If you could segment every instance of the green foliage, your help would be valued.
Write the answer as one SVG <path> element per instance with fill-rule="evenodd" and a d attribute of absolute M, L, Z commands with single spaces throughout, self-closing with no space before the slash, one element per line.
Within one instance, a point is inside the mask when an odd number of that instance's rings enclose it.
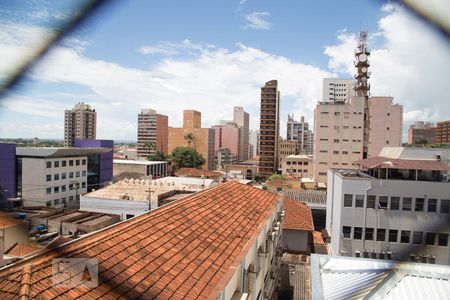
<path fill-rule="evenodd" d="M 188 143 L 189 147 L 191 147 L 191 144 L 194 140 L 194 135 L 191 133 L 187 133 L 184 137 L 184 138 Z"/>
<path fill-rule="evenodd" d="M 257 183 L 258 181 L 258 183 L 263 181 L 264 180 L 264 176 L 258 173 L 256 175 L 255 173 L 254 179 Z"/>
<path fill-rule="evenodd" d="M 205 162 L 205 160 L 195 149 L 187 147 L 176 147 L 169 156 L 171 162 L 174 170 L 176 170 L 183 167 L 198 168 L 202 166 Z"/>
<path fill-rule="evenodd" d="M 166 154 L 158 150 L 159 151 L 157 151 L 149 156 L 148 159 L 150 161 L 167 161 L 169 158 Z"/>
<path fill-rule="evenodd" d="M 144 144 L 144 148 L 145 148 L 151 151 L 151 150 L 155 149 L 155 144 L 151 141 L 145 141 Z"/>
<path fill-rule="evenodd" d="M 273 174 L 267 179 L 270 181 L 276 179 L 285 180 L 285 177 L 283 175 L 279 174 Z"/>

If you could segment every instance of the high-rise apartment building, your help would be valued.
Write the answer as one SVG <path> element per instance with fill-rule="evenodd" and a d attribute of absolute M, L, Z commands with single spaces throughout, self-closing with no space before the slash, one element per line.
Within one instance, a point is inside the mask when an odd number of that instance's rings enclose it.
<path fill-rule="evenodd" d="M 440 122 L 437 123 L 436 134 L 436 144 L 450 144 L 450 120 L 446 121 Z"/>
<path fill-rule="evenodd" d="M 137 146 L 137 150 L 138 158 L 145 159 L 150 155 L 158 151 L 168 154 L 168 116 L 158 114 L 155 110 L 151 109 L 142 109 L 138 116 L 138 127 Z"/>
<path fill-rule="evenodd" d="M 259 143 L 260 137 L 259 130 L 250 130 L 249 135 L 249 144 L 253 146 L 252 148 L 251 157 L 255 157 L 259 155 Z"/>
<path fill-rule="evenodd" d="M 436 126 L 431 122 L 416 121 L 412 124 L 408 130 L 408 144 L 412 145 L 417 144 L 436 144 Z"/>
<path fill-rule="evenodd" d="M 272 80 L 265 83 L 261 90 L 260 127 L 260 143 L 259 172 L 264 176 L 269 176 L 277 171 L 278 165 L 278 152 L 279 130 L 279 109 L 280 93 L 278 90 L 278 85 L 277 80 Z"/>
<path fill-rule="evenodd" d="M 369 65 L 368 58 L 370 53 L 367 47 L 365 32 L 361 32 L 359 44 L 355 52 L 355 66 L 357 70 L 355 88 L 355 95 L 350 97 L 348 101 L 329 101 L 319 102 L 315 110 L 314 159 L 314 178 L 316 182 L 327 183 L 327 170 L 333 168 L 356 169 L 355 161 L 369 157 L 378 155 L 384 146 L 401 147 L 402 129 L 402 122 L 403 106 L 393 103 L 393 97 L 369 97 L 370 86 L 368 82 L 369 74 L 368 69 Z"/>
<path fill-rule="evenodd" d="M 249 147 L 249 115 L 248 113 L 244 111 L 243 107 L 234 107 L 233 116 L 233 120 L 238 126 L 240 128 L 239 157 L 238 156 L 239 161 L 244 161 L 248 159 Z"/>
<path fill-rule="evenodd" d="M 69 147 L 73 147 L 75 140 L 92 139 L 96 139 L 96 114 L 95 109 L 92 109 L 90 105 L 89 105 L 82 102 L 77 104 L 70 110 L 65 110 L 64 137 L 64 146 Z"/>
<path fill-rule="evenodd" d="M 309 125 L 307 121 L 306 123 L 303 116 L 302 116 L 300 121 L 296 121 L 293 115 L 288 115 L 287 128 L 287 141 L 293 141 L 297 142 L 297 148 L 298 152 L 304 154 L 308 154 L 308 155 L 312 154 L 312 147 L 308 147 L 308 142 L 311 142 L 312 138 L 312 133 L 309 129 Z"/>
<path fill-rule="evenodd" d="M 323 97 L 322 102 L 344 102 L 349 101 L 350 97 L 355 96 L 355 81 L 352 79 L 344 79 L 328 78 L 323 80 Z"/>
<path fill-rule="evenodd" d="M 201 112 L 193 110 L 184 110 L 183 115 L 183 128 L 177 128 L 169 127 L 169 136 L 168 151 L 170 152 L 179 146 L 192 147 L 206 160 L 203 168 L 211 170 L 215 170 L 214 155 L 215 149 L 214 145 L 215 141 L 215 133 L 214 129 L 208 128 L 201 128 Z"/>

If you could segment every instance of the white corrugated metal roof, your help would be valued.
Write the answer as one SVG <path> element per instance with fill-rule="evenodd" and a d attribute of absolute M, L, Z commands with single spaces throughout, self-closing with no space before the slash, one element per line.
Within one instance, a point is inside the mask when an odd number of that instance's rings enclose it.
<path fill-rule="evenodd" d="M 450 266 L 415 263 L 398 262 L 381 260 L 331 256 L 312 254 L 311 259 L 311 271 L 312 299 L 386 299 L 390 300 L 407 299 L 450 299 Z"/>
<path fill-rule="evenodd" d="M 115 159 L 114 158 L 113 163 L 118 164 L 127 164 L 142 165 L 146 165 L 163 164 L 167 164 L 167 162 L 165 161 L 157 161 L 139 160 L 129 160 Z"/>

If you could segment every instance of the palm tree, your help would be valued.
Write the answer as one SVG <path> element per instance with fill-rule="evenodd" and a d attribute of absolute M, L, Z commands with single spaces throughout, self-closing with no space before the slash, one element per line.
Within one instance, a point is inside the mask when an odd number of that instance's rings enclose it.
<path fill-rule="evenodd" d="M 184 139 L 188 142 L 189 148 L 191 147 L 191 143 L 192 143 L 194 139 L 194 135 L 191 133 L 187 133 L 184 137 Z M 195 144 L 194 147 L 195 149 Z"/>
<path fill-rule="evenodd" d="M 154 149 L 155 151 L 155 143 L 151 141 L 145 141 L 144 143 L 144 147 L 142 148 L 147 149 L 149 150 L 149 154 L 151 154 Z"/>

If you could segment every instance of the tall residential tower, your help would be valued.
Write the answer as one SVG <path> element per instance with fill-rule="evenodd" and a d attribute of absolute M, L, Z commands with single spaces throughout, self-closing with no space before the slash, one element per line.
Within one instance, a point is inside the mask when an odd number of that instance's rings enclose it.
<path fill-rule="evenodd" d="M 163 115 L 159 114 L 154 110 L 150 109 L 142 109 L 138 116 L 138 127 L 137 148 L 138 158 L 142 158 L 146 159 L 150 155 L 158 151 L 163 153 L 168 154 L 168 116 Z"/>
<path fill-rule="evenodd" d="M 246 161 L 249 157 L 249 114 L 244 111 L 243 107 L 234 107 L 233 118 L 234 123 L 236 123 L 240 129 L 240 135 L 239 140 L 240 138 L 239 158 L 238 156 L 239 161 Z"/>
<path fill-rule="evenodd" d="M 75 105 L 73 109 L 69 110 L 65 110 L 64 135 L 64 147 L 73 147 L 75 140 L 92 139 L 96 139 L 96 114 L 95 109 L 92 109 L 90 105 L 89 105 L 82 102 Z"/>

